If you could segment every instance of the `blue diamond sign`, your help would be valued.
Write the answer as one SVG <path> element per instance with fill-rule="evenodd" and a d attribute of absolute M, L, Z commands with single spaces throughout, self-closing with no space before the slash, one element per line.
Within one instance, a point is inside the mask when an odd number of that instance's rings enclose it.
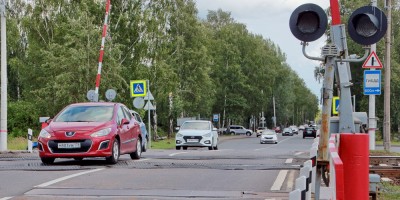
<path fill-rule="evenodd" d="M 364 95 L 380 95 L 381 93 L 381 70 L 365 70 L 364 73 Z"/>

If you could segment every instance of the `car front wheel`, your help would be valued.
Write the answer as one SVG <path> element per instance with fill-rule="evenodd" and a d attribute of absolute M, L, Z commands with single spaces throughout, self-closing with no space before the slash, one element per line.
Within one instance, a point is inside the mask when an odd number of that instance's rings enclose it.
<path fill-rule="evenodd" d="M 119 150 L 120 150 L 119 148 L 119 144 L 118 139 L 115 139 L 113 143 L 112 149 L 111 151 L 112 155 L 106 158 L 107 162 L 111 163 L 112 164 L 116 164 L 118 161 L 120 153 Z"/>
<path fill-rule="evenodd" d="M 56 158 L 53 158 L 41 157 L 41 161 L 45 164 L 53 164 L 55 159 Z"/>

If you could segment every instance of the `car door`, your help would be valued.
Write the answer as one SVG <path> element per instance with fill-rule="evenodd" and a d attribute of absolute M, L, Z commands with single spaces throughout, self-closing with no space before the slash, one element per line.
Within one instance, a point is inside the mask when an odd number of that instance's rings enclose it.
<path fill-rule="evenodd" d="M 127 143 L 128 145 L 127 150 L 131 152 L 131 151 L 135 150 L 136 152 L 136 142 L 139 138 L 140 131 L 140 127 L 139 123 L 132 114 L 129 110 L 129 109 L 124 106 L 122 106 L 122 111 L 123 109 L 126 119 L 130 120 L 129 121 L 129 129 L 126 136 L 127 138 Z"/>
<path fill-rule="evenodd" d="M 129 129 L 131 129 L 130 125 L 130 119 L 127 118 L 122 107 L 120 106 L 118 107 L 117 116 L 118 132 L 120 139 L 120 150 L 122 155 L 123 153 L 127 152 L 130 148 L 131 150 L 133 145 L 129 143 L 132 143 L 130 134 L 131 130 Z M 129 123 L 127 124 L 122 124 L 123 121 L 126 121 L 126 119 Z"/>

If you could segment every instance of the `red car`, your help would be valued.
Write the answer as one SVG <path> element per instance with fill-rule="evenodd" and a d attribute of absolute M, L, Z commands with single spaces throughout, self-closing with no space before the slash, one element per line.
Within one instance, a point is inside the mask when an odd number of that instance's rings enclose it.
<path fill-rule="evenodd" d="M 81 160 L 86 157 L 105 157 L 108 162 L 113 164 L 117 163 L 120 155 L 125 154 L 130 154 L 131 159 L 140 159 L 142 148 L 142 141 L 139 124 L 126 106 L 120 103 L 108 102 L 93 102 L 89 103 L 80 103 L 72 104 L 66 107 L 52 119 L 47 121 L 48 125 L 40 131 L 38 142 L 39 155 L 43 163 L 48 164 L 52 164 L 56 158 L 72 158 L 76 160 Z"/>

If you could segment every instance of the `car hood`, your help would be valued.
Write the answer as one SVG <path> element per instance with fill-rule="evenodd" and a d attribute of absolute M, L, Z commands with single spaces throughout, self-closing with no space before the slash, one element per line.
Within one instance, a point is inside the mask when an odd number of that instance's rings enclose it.
<path fill-rule="evenodd" d="M 81 131 L 85 132 L 86 131 L 90 131 L 99 127 L 102 126 L 106 125 L 108 123 L 100 122 L 52 122 L 46 129 L 52 132 L 67 131 Z"/>
<path fill-rule="evenodd" d="M 201 136 L 209 133 L 213 131 L 209 130 L 181 130 L 177 133 L 179 133 L 185 136 L 187 135 L 194 136 Z"/>

